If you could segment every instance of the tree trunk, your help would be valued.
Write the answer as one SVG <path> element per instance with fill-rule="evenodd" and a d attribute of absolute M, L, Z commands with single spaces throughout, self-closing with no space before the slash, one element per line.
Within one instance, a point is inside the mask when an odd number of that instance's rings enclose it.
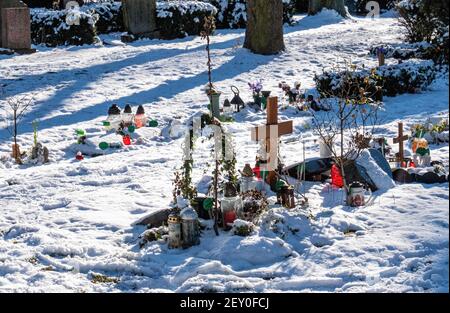
<path fill-rule="evenodd" d="M 348 14 L 344 3 L 344 0 L 309 0 L 309 10 L 308 14 L 310 15 L 314 15 L 320 12 L 323 8 L 332 9 L 336 11 L 341 15 L 346 18 Z"/>
<path fill-rule="evenodd" d="M 278 53 L 285 49 L 283 34 L 283 5 L 282 0 L 247 0 L 247 22 L 246 35 L 244 47 L 251 50 L 253 53 L 267 55 L 277 54 Z"/>

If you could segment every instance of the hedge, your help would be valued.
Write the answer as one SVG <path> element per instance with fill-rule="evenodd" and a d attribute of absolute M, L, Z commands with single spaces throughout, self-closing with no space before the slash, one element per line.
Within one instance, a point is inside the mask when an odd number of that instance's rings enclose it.
<path fill-rule="evenodd" d="M 157 4 L 157 24 L 162 38 L 169 39 L 184 37 L 188 35 L 199 35 L 202 29 L 204 22 L 204 17 L 217 14 L 217 9 L 209 3 L 197 1 L 159 1 Z"/>
<path fill-rule="evenodd" d="M 320 75 L 316 75 L 314 79 L 316 84 L 316 88 L 323 97 L 327 97 L 331 94 L 339 94 L 342 88 L 346 88 L 351 85 L 354 86 L 364 86 L 363 78 L 370 77 L 375 77 L 375 79 L 371 79 L 369 83 L 370 87 L 369 92 L 374 94 L 377 87 L 381 87 L 385 96 L 395 96 L 399 94 L 410 93 L 416 93 L 428 87 L 436 77 L 436 73 L 434 63 L 429 60 L 424 60 L 413 59 L 394 65 L 387 65 L 380 67 L 375 70 L 375 75 L 371 75 L 371 70 L 364 69 L 358 71 L 350 72 L 351 79 L 344 83 L 344 74 L 350 74 L 347 72 L 337 72 L 325 71 Z M 354 89 L 357 93 L 358 88 Z"/>
<path fill-rule="evenodd" d="M 95 27 L 98 17 L 93 14 L 80 11 L 80 25 L 68 25 L 66 22 L 67 10 L 60 11 L 43 9 L 31 9 L 31 36 L 34 44 L 44 44 L 48 46 L 69 45 L 75 45 L 92 44 L 97 41 L 97 35 Z"/>

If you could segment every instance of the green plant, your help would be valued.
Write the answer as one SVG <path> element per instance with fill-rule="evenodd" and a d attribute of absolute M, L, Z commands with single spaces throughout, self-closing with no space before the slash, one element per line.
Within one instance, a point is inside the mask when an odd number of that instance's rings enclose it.
<path fill-rule="evenodd" d="M 38 142 L 37 137 L 38 139 L 38 121 L 36 120 L 32 122 L 33 132 L 33 141 L 34 145 L 32 146 L 36 147 Z"/>

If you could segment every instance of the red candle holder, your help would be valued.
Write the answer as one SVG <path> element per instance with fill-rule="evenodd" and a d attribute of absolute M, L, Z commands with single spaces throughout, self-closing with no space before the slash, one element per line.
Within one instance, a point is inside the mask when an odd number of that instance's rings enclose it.
<path fill-rule="evenodd" d="M 131 145 L 131 137 L 127 135 L 125 136 L 123 136 L 123 141 L 124 145 Z"/>

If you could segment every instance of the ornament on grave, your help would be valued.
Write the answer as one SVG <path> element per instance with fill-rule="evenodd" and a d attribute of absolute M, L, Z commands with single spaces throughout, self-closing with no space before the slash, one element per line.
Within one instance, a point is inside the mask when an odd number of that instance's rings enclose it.
<path fill-rule="evenodd" d="M 261 91 L 262 96 L 261 99 L 261 109 L 264 110 L 267 108 L 267 103 L 269 96 L 270 98 L 271 91 Z"/>
<path fill-rule="evenodd" d="M 235 86 L 231 86 L 231 89 L 234 95 L 233 100 L 232 98 L 231 103 L 235 108 L 235 112 L 240 112 L 241 108 L 245 107 L 245 103 L 244 102 L 240 96 L 240 92 L 238 88 Z"/>
<path fill-rule="evenodd" d="M 181 223 L 182 239 L 182 244 L 183 248 L 187 248 L 196 245 L 200 244 L 200 234 L 198 220 L 198 215 L 194 209 L 190 207 L 187 207 L 180 212 Z"/>
<path fill-rule="evenodd" d="M 398 167 L 406 167 L 405 153 L 404 148 L 404 142 L 408 140 L 409 136 L 408 135 L 404 135 L 403 128 L 403 123 L 401 122 L 399 123 L 398 124 L 398 137 L 394 139 L 394 144 L 399 144 L 399 151 L 396 158 L 398 163 L 400 166 Z"/>
<path fill-rule="evenodd" d="M 332 186 L 334 186 L 338 188 L 342 188 L 344 186 L 343 177 L 339 168 L 336 164 L 333 164 L 331 168 L 331 178 Z"/>
<path fill-rule="evenodd" d="M 81 151 L 78 151 L 76 154 L 76 160 L 80 161 L 84 159 L 84 157 Z"/>
<path fill-rule="evenodd" d="M 231 105 L 230 101 L 227 99 L 225 99 L 223 106 L 223 114 L 228 117 L 232 116 L 233 112 L 233 107 Z"/>
<path fill-rule="evenodd" d="M 147 122 L 147 118 L 145 114 L 145 110 L 143 106 L 141 105 L 139 105 L 135 116 L 134 119 L 134 123 L 137 129 L 141 128 L 146 126 Z"/>
<path fill-rule="evenodd" d="M 349 187 L 349 198 L 347 203 L 351 206 L 354 207 L 358 207 L 363 206 L 366 204 L 365 195 L 366 190 L 364 185 L 362 183 L 358 182 L 353 182 Z"/>
<path fill-rule="evenodd" d="M 237 213 L 242 206 L 242 202 L 241 198 L 237 195 L 237 191 L 235 187 L 231 182 L 227 182 L 224 187 L 224 196 L 221 200 L 220 206 L 222 215 L 223 224 L 223 228 L 227 230 L 231 229 L 233 223 L 237 218 Z"/>
<path fill-rule="evenodd" d="M 158 121 L 154 119 L 150 120 L 149 119 L 148 126 L 149 127 L 153 128 L 158 127 Z"/>
<path fill-rule="evenodd" d="M 295 199 L 294 188 L 287 183 L 286 181 L 282 180 L 278 180 L 276 184 L 277 198 L 277 202 L 283 206 L 283 207 L 288 208 L 290 209 L 295 208 Z"/>
<path fill-rule="evenodd" d="M 0 48 L 4 48 L 13 50 L 19 53 L 31 53 L 36 51 L 31 48 L 31 26 L 30 9 L 21 0 L 2 0 L 0 3 Z"/>
<path fill-rule="evenodd" d="M 182 245 L 181 221 L 180 215 L 176 214 L 170 214 L 168 218 L 168 232 L 169 230 L 168 244 L 169 248 L 173 249 L 176 248 L 180 248 Z"/>
<path fill-rule="evenodd" d="M 153 38 L 158 37 L 156 21 L 157 14 L 156 11 L 156 0 L 122 0 L 123 16 L 124 25 L 127 32 L 132 35 L 132 38 L 146 37 Z M 129 39 L 126 35 L 126 37 L 124 41 L 128 41 Z"/>
<path fill-rule="evenodd" d="M 128 135 L 124 135 L 123 138 L 123 144 L 127 146 L 131 145 L 131 137 Z"/>
<path fill-rule="evenodd" d="M 106 131 L 114 130 L 118 130 L 119 129 L 122 122 L 121 114 L 121 110 L 118 106 L 117 104 L 113 104 L 108 110 L 108 115 L 107 119 L 103 122 L 103 126 L 104 126 Z"/>
<path fill-rule="evenodd" d="M 416 167 L 429 167 L 431 164 L 431 158 L 430 154 L 431 154 L 427 140 L 423 138 L 415 138 L 414 137 L 412 151 L 413 149 L 413 161 Z"/>
<path fill-rule="evenodd" d="M 244 193 L 251 190 L 255 190 L 256 188 L 256 183 L 254 177 L 254 173 L 249 163 L 245 164 L 244 168 L 241 173 L 240 184 L 240 193 Z"/>
<path fill-rule="evenodd" d="M 124 109 L 122 115 L 122 120 L 124 124 L 124 127 L 127 127 L 132 126 L 133 122 L 133 115 L 131 106 L 128 104 L 127 104 Z"/>
<path fill-rule="evenodd" d="M 269 97 L 267 108 L 267 120 L 266 125 L 256 127 L 251 130 L 251 141 L 260 141 L 262 145 L 262 154 L 259 166 L 261 166 L 259 170 L 266 182 L 273 188 L 277 180 L 276 170 L 278 169 L 279 156 L 278 155 L 279 137 L 293 133 L 293 121 L 278 122 L 278 97 Z M 267 176 L 263 174 L 267 172 Z"/>
<path fill-rule="evenodd" d="M 77 140 L 77 144 L 86 144 L 87 134 L 85 130 L 83 129 L 76 129 Z"/>

